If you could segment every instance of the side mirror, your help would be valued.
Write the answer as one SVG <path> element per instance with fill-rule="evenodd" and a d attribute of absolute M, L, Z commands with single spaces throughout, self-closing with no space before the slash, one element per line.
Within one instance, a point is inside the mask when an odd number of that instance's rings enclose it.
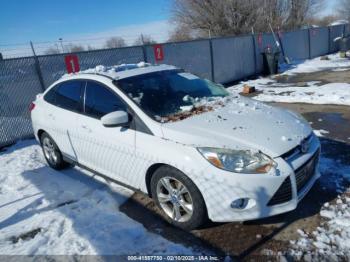
<path fill-rule="evenodd" d="M 123 111 L 114 111 L 116 112 L 112 112 L 102 117 L 101 120 L 102 124 L 106 127 L 110 127 L 127 126 L 129 123 L 129 115 L 127 112 Z"/>

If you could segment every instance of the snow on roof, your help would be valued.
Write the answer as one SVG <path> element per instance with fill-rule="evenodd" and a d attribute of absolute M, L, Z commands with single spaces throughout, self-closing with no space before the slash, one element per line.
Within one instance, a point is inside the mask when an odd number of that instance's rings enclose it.
<path fill-rule="evenodd" d="M 89 69 L 81 71 L 76 74 L 94 74 L 103 75 L 117 80 L 118 79 L 149 73 L 168 70 L 175 70 L 179 68 L 169 65 L 162 64 L 158 65 L 153 65 L 145 62 L 141 62 L 136 64 L 124 64 L 111 66 L 107 66 L 99 65 L 94 68 Z M 72 74 L 63 76 L 71 76 Z"/>
<path fill-rule="evenodd" d="M 339 25 L 347 24 L 350 22 L 347 20 L 339 20 L 335 21 L 328 25 L 330 26 L 334 26 Z"/>

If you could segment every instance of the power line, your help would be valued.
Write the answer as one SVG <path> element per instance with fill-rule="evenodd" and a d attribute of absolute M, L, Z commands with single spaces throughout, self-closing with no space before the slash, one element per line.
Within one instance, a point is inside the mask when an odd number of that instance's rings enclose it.
<path fill-rule="evenodd" d="M 63 40 L 49 41 L 33 42 L 34 47 L 38 54 L 41 55 L 45 54 L 48 49 L 58 49 L 57 53 L 62 53 L 62 51 L 58 50 L 59 44 L 66 49 L 64 52 L 69 52 L 70 48 L 74 46 L 81 46 L 87 49 L 90 47 L 94 50 L 100 50 L 106 48 L 106 41 L 114 37 L 121 37 L 125 41 L 126 47 L 135 45 L 136 41 L 140 39 L 141 34 L 133 35 L 121 35 L 115 34 L 109 36 L 90 38 L 71 39 Z M 0 44 L 0 51 L 5 58 L 10 58 L 28 56 L 32 56 L 32 50 L 31 52 L 30 42 L 25 43 L 6 43 Z M 156 33 L 155 34 L 148 35 L 152 38 L 156 38 L 156 41 L 165 42 L 168 34 Z"/>
<path fill-rule="evenodd" d="M 84 38 L 67 40 L 63 40 L 61 41 L 65 43 L 74 42 L 82 42 L 96 40 L 104 40 L 109 39 L 112 37 L 120 37 L 124 39 L 135 39 L 141 36 L 139 35 L 141 34 L 133 35 L 123 35 L 113 34 L 113 35 L 101 37 L 91 38 Z M 12 43 L 0 44 L 0 46 L 26 46 L 31 44 L 28 42 L 23 42 L 21 43 Z M 54 40 L 56 41 L 45 41 L 33 42 L 34 45 L 48 44 L 52 44 L 62 42 L 58 40 Z M 153 34 L 150 36 L 166 37 L 166 34 L 165 34 L 155 33 L 157 34 Z"/>

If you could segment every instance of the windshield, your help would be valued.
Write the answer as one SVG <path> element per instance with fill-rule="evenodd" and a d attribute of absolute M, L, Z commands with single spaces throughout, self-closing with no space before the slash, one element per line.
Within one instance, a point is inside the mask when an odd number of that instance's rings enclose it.
<path fill-rule="evenodd" d="M 203 110 L 203 103 L 206 101 L 212 101 L 218 98 L 227 96 L 230 94 L 222 86 L 205 79 L 202 79 L 192 74 L 184 72 L 180 70 L 169 70 L 140 75 L 126 78 L 116 81 L 117 86 L 139 105 L 142 109 L 144 111 L 153 118 L 159 121 L 168 117 L 188 111 L 199 111 L 195 108 L 202 107 L 201 112 L 210 111 L 208 110 Z"/>

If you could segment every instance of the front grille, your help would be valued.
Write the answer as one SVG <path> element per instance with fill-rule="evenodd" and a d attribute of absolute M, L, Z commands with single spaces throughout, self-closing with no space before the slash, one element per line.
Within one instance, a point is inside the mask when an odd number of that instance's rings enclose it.
<path fill-rule="evenodd" d="M 295 147 L 294 148 L 280 156 L 288 162 L 289 160 L 294 159 L 298 157 L 303 154 L 301 149 L 301 145 L 299 145 Z M 313 133 L 311 133 L 306 139 L 305 137 L 305 141 L 307 141 L 307 143 L 311 143 L 312 140 L 314 136 L 313 137 Z"/>
<path fill-rule="evenodd" d="M 319 157 L 319 152 L 318 150 L 310 160 L 300 167 L 295 171 L 295 175 L 297 188 L 298 195 L 308 183 L 315 173 Z"/>
<path fill-rule="evenodd" d="M 270 200 L 267 205 L 270 206 L 284 203 L 290 201 L 292 198 L 292 189 L 290 177 L 287 177 L 274 195 Z"/>
<path fill-rule="evenodd" d="M 319 158 L 319 149 L 309 160 L 295 171 L 296 185 L 298 194 L 303 190 L 315 173 Z M 292 189 L 290 177 L 287 177 L 284 181 L 280 187 L 270 200 L 267 205 L 270 206 L 284 203 L 290 201 L 292 198 Z"/>

